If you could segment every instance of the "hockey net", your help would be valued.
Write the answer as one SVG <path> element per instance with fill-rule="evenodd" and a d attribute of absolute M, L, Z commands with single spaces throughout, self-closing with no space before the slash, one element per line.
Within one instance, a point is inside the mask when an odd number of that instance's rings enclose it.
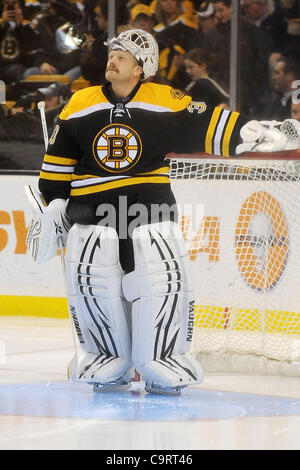
<path fill-rule="evenodd" d="M 296 376 L 300 376 L 300 160 L 300 151 L 253 155 L 246 158 L 224 159 L 203 155 L 191 156 L 171 155 L 171 173 L 172 187 L 178 203 L 180 215 L 179 219 L 190 258 L 195 282 L 195 323 L 193 345 L 193 352 L 202 364 L 205 372 L 242 372 Z"/>

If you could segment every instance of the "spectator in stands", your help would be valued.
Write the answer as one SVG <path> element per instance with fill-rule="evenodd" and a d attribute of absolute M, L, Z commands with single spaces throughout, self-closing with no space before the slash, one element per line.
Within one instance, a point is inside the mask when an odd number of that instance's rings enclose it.
<path fill-rule="evenodd" d="M 257 117 L 263 112 L 263 102 L 265 90 L 268 85 L 268 58 L 272 49 L 272 44 L 270 36 L 241 17 L 240 40 L 240 87 L 239 110 L 250 116 Z M 204 43 L 204 47 L 216 56 L 219 64 L 219 69 L 217 77 L 217 81 L 225 90 L 229 90 L 230 64 L 230 50 L 231 10 L 231 0 L 214 0 L 214 4 L 215 14 L 218 22 L 216 28 L 208 32 L 205 36 Z"/>
<path fill-rule="evenodd" d="M 202 1 L 196 11 L 198 27 L 194 40 L 192 48 L 196 48 L 203 47 L 205 34 L 206 34 L 211 30 L 216 29 L 217 21 L 214 10 L 214 3 L 207 1 Z"/>
<path fill-rule="evenodd" d="M 68 101 L 72 94 L 70 90 L 69 86 L 58 83 L 54 83 L 48 87 L 44 88 L 39 88 L 38 91 L 45 102 L 45 112 L 48 130 L 48 134 L 51 135 L 56 123 L 57 118 L 61 111 Z"/>
<path fill-rule="evenodd" d="M 105 72 L 107 61 L 108 50 L 105 44 L 108 38 L 108 0 L 97 0 L 93 10 L 95 25 L 97 26 L 92 29 L 85 32 L 86 40 L 83 46 L 83 51 L 80 59 L 81 71 L 83 78 L 89 81 L 91 85 L 97 85 L 102 84 L 105 78 Z M 118 12 L 116 20 L 117 28 L 117 33 L 121 29 L 129 27 L 128 24 L 129 18 L 128 20 L 129 13 L 127 8 L 125 12 L 123 5 L 118 5 Z"/>
<path fill-rule="evenodd" d="M 146 5 L 141 3 L 137 3 L 130 11 L 130 23 L 133 28 L 143 29 L 144 30 L 152 34 L 154 33 L 153 29 L 154 25 L 154 19 L 151 11 L 149 6 Z"/>
<path fill-rule="evenodd" d="M 271 53 L 268 59 L 268 65 L 270 72 L 272 71 L 274 67 L 278 60 L 284 57 L 280 52 L 276 52 L 276 51 Z"/>
<path fill-rule="evenodd" d="M 153 33 L 160 47 L 160 72 L 161 76 L 165 82 L 176 88 L 184 88 L 189 81 L 189 78 L 185 71 L 184 62 L 184 55 L 193 46 L 197 32 L 197 22 L 195 21 L 194 8 L 192 2 L 181 2 L 177 0 L 157 0 L 155 5 L 154 18 L 156 24 L 153 29 Z"/>
<path fill-rule="evenodd" d="M 293 94 L 297 94 L 296 86 L 297 86 L 296 81 L 300 79 L 300 70 L 299 63 L 294 62 L 293 59 L 281 57 L 275 64 L 273 69 L 271 78 L 272 82 L 272 86 L 278 97 L 265 109 L 265 117 L 268 119 L 273 119 L 281 121 L 290 117 Z"/>
<path fill-rule="evenodd" d="M 189 95 L 196 101 L 203 101 L 214 107 L 217 106 L 228 109 L 229 105 L 229 96 L 227 92 L 210 77 L 210 73 L 212 73 L 215 66 L 215 58 L 210 54 L 202 49 L 193 49 L 186 54 L 184 63 L 185 63 L 186 70 L 192 81 L 188 85 L 185 89 L 185 92 Z"/>
<path fill-rule="evenodd" d="M 4 0 L 0 23 L 0 79 L 7 84 L 20 81 L 27 67 L 32 66 L 38 61 L 39 53 L 38 49 L 40 42 L 40 37 L 38 33 L 28 21 L 24 20 L 22 5 L 19 0 Z"/>
<path fill-rule="evenodd" d="M 10 141 L 13 143 L 17 141 L 27 141 L 39 143 L 43 143 L 43 135 L 41 129 L 41 123 L 39 117 L 32 113 L 27 113 L 20 110 L 16 113 L 11 109 L 7 109 L 6 105 L 0 104 L 0 141 Z M 1 168 L 3 168 L 2 161 L 1 162 Z"/>
<path fill-rule="evenodd" d="M 36 123 L 38 119 L 39 124 L 38 128 L 41 134 L 40 115 L 37 105 L 38 101 L 45 100 L 46 115 L 49 135 L 52 131 L 56 122 L 56 118 L 71 96 L 70 86 L 59 83 L 54 83 L 49 86 L 44 88 L 38 88 L 35 92 L 31 92 L 26 95 L 22 95 L 16 102 L 13 107 L 7 108 L 4 104 L 1 108 L 2 117 L 9 118 L 19 115 L 15 120 L 10 120 L 2 124 L 7 136 L 6 140 L 10 140 L 12 135 L 18 140 L 33 140 L 38 140 L 36 137 Z M 17 129 L 10 132 L 7 131 L 7 122 L 11 124 L 16 123 Z M 34 125 L 34 129 L 30 130 L 30 123 Z M 24 132 L 20 132 L 22 128 Z"/>
<path fill-rule="evenodd" d="M 300 123 L 300 100 L 298 99 L 297 101 L 296 99 L 294 103 L 292 100 L 291 107 L 291 113 L 290 117 L 299 121 Z"/>
<path fill-rule="evenodd" d="M 13 108 L 9 108 L 5 105 L 0 103 L 0 168 L 7 170 L 34 170 L 39 171 L 40 167 L 41 155 L 44 149 L 43 135 L 40 117 L 33 113 L 22 112 L 20 109 Z"/>
<path fill-rule="evenodd" d="M 107 22 L 109 0 L 75 0 L 77 2 L 79 1 L 81 5 L 82 16 L 82 20 L 79 26 L 82 32 L 83 33 L 87 33 L 93 35 L 97 33 L 100 27 L 103 31 L 107 31 L 107 25 L 100 26 L 99 21 Z M 129 19 L 129 8 L 130 1 L 120 0 L 116 0 L 116 12 L 117 10 L 116 21 L 117 29 L 118 31 L 125 29 L 128 23 Z M 102 21 L 99 15 L 97 18 L 95 14 L 98 9 L 100 7 L 102 14 Z M 134 1 L 133 4 L 138 3 L 137 1 Z M 69 1 L 73 2 L 73 0 Z"/>
<path fill-rule="evenodd" d="M 212 2 L 202 2 L 197 11 L 197 16 L 199 28 L 201 32 L 205 34 L 216 27 L 217 21 L 216 16 L 215 18 L 214 6 Z"/>
<path fill-rule="evenodd" d="M 275 10 L 260 23 L 260 28 L 270 34 L 272 38 L 273 44 L 273 50 L 286 54 L 287 50 L 290 46 L 293 41 L 293 37 L 290 36 L 288 29 L 290 22 L 300 17 L 300 4 L 299 0 L 277 0 Z M 249 2 L 249 0 L 244 0 L 245 3 Z"/>
<path fill-rule="evenodd" d="M 155 31 L 159 32 L 164 29 L 170 24 L 177 20 L 183 13 L 183 9 L 181 5 L 181 1 L 175 0 L 156 0 L 155 9 L 155 16 L 158 24 L 155 27 Z"/>
<path fill-rule="evenodd" d="M 276 100 L 278 96 L 278 92 L 274 89 L 272 77 L 274 68 L 278 60 L 284 56 L 281 53 L 277 52 L 272 52 L 269 57 L 268 60 L 268 86 L 266 86 L 263 100 L 265 104 L 265 107 L 269 108 L 271 104 L 272 103 Z"/>
<path fill-rule="evenodd" d="M 26 20 L 32 21 L 33 18 L 42 11 L 47 10 L 49 7 L 49 0 L 21 0 L 23 1 L 24 9 L 24 16 Z"/>
<path fill-rule="evenodd" d="M 177 72 L 176 62 L 178 54 L 182 54 L 184 53 L 183 49 L 176 45 L 174 45 L 156 38 L 159 49 L 159 70 L 155 77 L 156 82 L 171 84 Z M 151 10 L 150 6 L 140 3 L 136 3 L 130 10 L 130 27 L 142 29 L 156 36 L 154 29 L 154 16 Z"/>
<path fill-rule="evenodd" d="M 195 1 L 185 0 L 181 0 L 181 4 L 183 11 L 183 16 L 188 24 L 192 27 L 196 29 L 198 29 L 198 21 L 196 11 L 196 6 L 199 2 Z M 201 0 L 201 4 L 202 2 L 202 0 Z"/>
<path fill-rule="evenodd" d="M 74 25 L 78 24 L 83 19 L 80 11 L 75 3 L 71 3 L 67 0 L 49 0 L 47 7 L 32 20 L 32 24 L 35 26 L 35 30 L 38 31 L 41 38 L 40 47 L 44 50 L 38 67 L 30 68 L 25 72 L 24 77 L 33 74 L 63 74 L 68 75 L 71 81 L 77 78 L 81 72 L 78 66 L 81 53 L 80 49 L 65 53 L 59 50 L 56 39 L 56 31 L 65 24 L 69 22 Z"/>
<path fill-rule="evenodd" d="M 81 7 L 82 19 L 80 23 L 80 27 L 83 33 L 93 33 L 93 31 L 97 30 L 98 26 L 95 17 L 95 9 L 98 3 L 97 0 L 82 0 L 81 3 Z"/>
<path fill-rule="evenodd" d="M 45 109 L 51 109 L 58 106 L 62 107 L 67 101 L 71 96 L 71 92 L 69 86 L 58 83 L 54 83 L 45 88 L 39 88 L 38 91 L 44 100 L 45 102 Z"/>
<path fill-rule="evenodd" d="M 242 4 L 245 17 L 248 21 L 258 27 L 263 27 L 264 22 L 270 15 L 274 10 L 274 6 L 271 11 L 269 0 L 243 0 Z"/>
<path fill-rule="evenodd" d="M 97 27 L 91 31 L 86 32 L 86 40 L 83 48 L 83 52 L 80 61 L 81 69 L 83 78 L 89 81 L 91 85 L 99 85 L 105 80 L 105 72 L 107 60 L 107 48 L 105 44 L 108 38 L 108 7 L 107 2 L 102 0 L 97 2 L 97 4 L 94 9 L 94 16 Z"/>
<path fill-rule="evenodd" d="M 155 19 L 157 20 L 158 24 L 154 26 L 154 30 L 156 39 L 178 46 L 183 49 L 184 54 L 193 46 L 195 39 L 198 26 L 196 22 L 190 20 L 190 12 L 187 14 L 184 13 L 183 3 L 178 0 L 157 0 L 155 10 Z"/>
<path fill-rule="evenodd" d="M 288 20 L 287 35 L 288 40 L 288 44 L 284 50 L 284 55 L 288 56 L 299 62 L 300 61 L 299 50 L 300 52 L 300 10 L 299 12 L 299 17 Z"/>

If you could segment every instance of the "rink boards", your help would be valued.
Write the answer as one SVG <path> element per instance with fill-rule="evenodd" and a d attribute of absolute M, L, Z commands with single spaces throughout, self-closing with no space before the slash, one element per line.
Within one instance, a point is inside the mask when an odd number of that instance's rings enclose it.
<path fill-rule="evenodd" d="M 300 332 L 300 304 L 299 233 L 300 227 L 295 226 L 294 216 L 295 206 L 292 214 L 290 207 L 275 187 L 269 186 L 269 197 L 276 198 L 280 208 L 284 213 L 289 242 L 282 265 L 279 279 L 271 289 L 263 291 L 253 288 L 251 277 L 245 276 L 236 259 L 236 248 L 228 233 L 235 233 L 239 214 L 245 200 L 250 197 L 254 189 L 250 182 L 240 182 L 237 197 L 231 198 L 227 187 L 220 186 L 220 182 L 214 181 L 203 193 L 199 192 L 200 181 L 183 181 L 175 182 L 173 188 L 179 202 L 180 222 L 184 232 L 196 283 L 196 326 L 201 327 L 226 328 L 226 320 L 234 310 L 237 320 L 235 328 L 247 328 L 251 316 L 251 329 L 260 329 L 261 310 L 264 310 L 265 322 L 271 332 L 283 332 L 288 333 L 286 325 L 292 323 L 295 331 Z M 31 215 L 31 210 L 24 192 L 24 186 L 28 184 L 36 186 L 38 177 L 33 175 L 0 175 L 0 246 L 1 258 L 0 315 L 28 315 L 58 317 L 64 318 L 68 316 L 65 287 L 59 256 L 43 264 L 37 265 L 27 252 L 25 241 Z M 217 235 L 212 244 L 211 238 L 211 226 Z M 193 224 L 187 228 L 188 220 L 194 219 Z M 206 230 L 208 222 L 210 229 Z M 255 317 L 259 318 L 256 324 Z M 282 317 L 288 320 L 283 322 Z"/>

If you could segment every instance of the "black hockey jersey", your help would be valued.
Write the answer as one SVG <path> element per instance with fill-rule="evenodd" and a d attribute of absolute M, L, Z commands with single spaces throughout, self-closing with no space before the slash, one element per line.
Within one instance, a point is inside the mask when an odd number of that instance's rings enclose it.
<path fill-rule="evenodd" d="M 50 139 L 40 175 L 39 188 L 48 202 L 55 198 L 91 198 L 95 201 L 99 193 L 103 198 L 103 192 L 144 184 L 152 184 L 151 190 L 155 191 L 155 185 L 169 184 L 169 167 L 164 158 L 170 152 L 182 153 L 205 152 L 212 154 L 229 156 L 234 153 L 236 146 L 239 142 L 239 131 L 244 122 L 239 113 L 217 108 L 211 108 L 203 102 L 193 102 L 189 96 L 168 86 L 149 82 L 138 85 L 125 101 L 115 98 L 109 83 L 84 89 L 75 93 L 61 113 L 56 126 Z"/>

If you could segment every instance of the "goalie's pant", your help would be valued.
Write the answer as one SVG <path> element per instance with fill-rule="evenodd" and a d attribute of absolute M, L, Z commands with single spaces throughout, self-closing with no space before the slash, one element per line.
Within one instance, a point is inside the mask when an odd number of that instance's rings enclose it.
<path fill-rule="evenodd" d="M 129 381 L 134 375 L 131 358 L 131 342 L 125 300 L 122 295 L 121 282 L 123 273 L 119 261 L 119 242 L 117 234 L 113 228 L 90 225 L 84 225 L 74 224 L 68 235 L 66 250 L 66 281 L 69 306 L 81 348 L 84 352 L 79 355 L 78 367 L 73 379 L 90 383 L 97 383 L 104 384 L 115 381 L 122 377 Z"/>
<path fill-rule="evenodd" d="M 147 384 L 165 387 L 179 387 L 202 382 L 203 378 L 203 372 L 201 366 L 189 353 L 193 334 L 194 312 L 194 305 L 193 288 L 190 278 L 190 265 L 181 231 L 177 224 L 169 221 L 141 226 L 133 231 L 133 241 L 135 268 L 133 272 L 125 275 L 122 280 L 123 292 L 128 301 L 132 301 L 132 359 L 135 367 Z"/>

